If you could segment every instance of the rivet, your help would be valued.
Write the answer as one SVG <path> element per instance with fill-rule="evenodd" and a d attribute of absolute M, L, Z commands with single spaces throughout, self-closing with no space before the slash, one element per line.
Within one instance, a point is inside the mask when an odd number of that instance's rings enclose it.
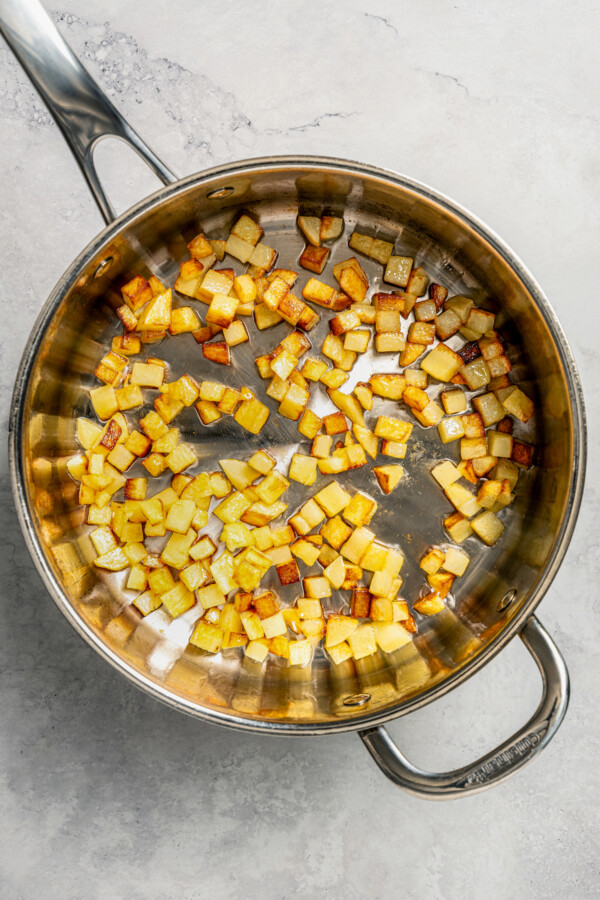
<path fill-rule="evenodd" d="M 359 707 L 365 705 L 371 699 L 371 695 L 367 693 L 363 693 L 359 694 L 351 695 L 344 699 L 343 705 L 353 707 Z"/>
<path fill-rule="evenodd" d="M 226 188 L 216 189 L 212 191 L 207 194 L 208 199 L 220 199 L 228 196 L 233 193 L 234 189 L 233 187 L 224 187 Z"/>
<path fill-rule="evenodd" d="M 505 611 L 513 602 L 517 595 L 517 589 L 511 589 L 505 593 L 499 602 L 498 607 L 498 611 L 501 612 Z"/>
<path fill-rule="evenodd" d="M 104 275 L 108 270 L 114 261 L 112 255 L 103 259 L 97 267 L 94 273 L 94 279 L 98 279 Z"/>

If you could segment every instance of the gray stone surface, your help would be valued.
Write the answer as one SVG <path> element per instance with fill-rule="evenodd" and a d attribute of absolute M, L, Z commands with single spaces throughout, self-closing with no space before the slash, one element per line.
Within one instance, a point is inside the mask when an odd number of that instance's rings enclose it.
<path fill-rule="evenodd" d="M 515 0 L 369 4 L 355 0 L 329 4 L 306 0 L 219 3 L 178 0 L 145 5 L 119 0 L 57 0 L 52 13 L 74 48 L 137 129 L 175 170 L 182 174 L 241 157 L 293 152 L 347 156 L 409 173 L 463 202 L 504 236 L 544 285 L 568 333 L 583 376 L 589 414 L 591 459 L 584 508 L 566 561 L 539 613 L 567 657 L 574 687 L 568 718 L 549 750 L 517 777 L 487 794 L 445 804 L 424 803 L 395 790 L 377 771 L 355 735 L 308 740 L 269 739 L 212 728 L 162 707 L 123 680 L 82 643 L 51 603 L 27 555 L 13 509 L 4 450 L 0 462 L 3 536 L 0 544 L 2 728 L 0 738 L 0 895 L 7 900 L 102 898 L 306 897 L 311 898 L 585 898 L 598 897 L 598 613 L 598 444 L 600 437 L 597 273 L 599 196 L 598 155 L 598 7 L 583 0 L 522 3 Z M 101 226 L 99 216 L 55 125 L 4 45 L 0 46 L 1 271 L 0 389 L 1 421 L 6 424 L 15 368 L 40 305 L 69 262 Z M 535 666 L 515 642 L 498 659 L 450 696 L 390 727 L 406 752 L 423 766 L 444 767 L 467 762 L 519 726 L 536 704 L 540 688 Z M 127 154 L 108 147 L 101 152 L 113 195 L 123 208 L 152 186 Z"/>

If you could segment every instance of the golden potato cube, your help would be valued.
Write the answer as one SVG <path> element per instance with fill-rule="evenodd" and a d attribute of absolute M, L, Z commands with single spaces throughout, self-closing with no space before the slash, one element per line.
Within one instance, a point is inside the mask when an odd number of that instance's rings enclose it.
<path fill-rule="evenodd" d="M 382 440 L 381 453 L 397 459 L 403 459 L 406 457 L 407 449 L 407 444 L 388 440 Z"/>
<path fill-rule="evenodd" d="M 393 622 L 393 609 L 392 602 L 388 597 L 377 594 L 372 597 L 370 608 L 370 617 L 373 621 L 380 622 Z M 376 573 L 376 575 L 380 575 L 380 573 Z"/>
<path fill-rule="evenodd" d="M 441 420 L 438 425 L 438 430 L 442 443 L 448 443 L 460 438 L 464 437 L 464 427 L 461 416 L 450 416 Z"/>
<path fill-rule="evenodd" d="M 312 456 L 319 459 L 326 459 L 329 455 L 333 441 L 332 437 L 328 435 L 317 435 L 313 440 L 311 451 Z"/>
<path fill-rule="evenodd" d="M 358 424 L 354 424 L 352 428 L 353 434 L 357 439 L 363 451 L 369 454 L 374 459 L 376 458 L 378 451 L 379 440 L 369 429 Z M 353 458 L 353 463 L 351 467 L 355 467 Z M 364 461 L 366 464 L 366 456 Z M 347 449 L 350 451 L 351 447 Z M 361 462 L 360 464 L 365 464 Z"/>
<path fill-rule="evenodd" d="M 152 299 L 144 309 L 138 319 L 136 326 L 136 331 L 143 332 L 159 333 L 169 328 L 171 323 L 172 309 L 172 290 L 168 289 L 163 293 L 158 295 Z"/>
<path fill-rule="evenodd" d="M 213 324 L 225 328 L 230 326 L 235 316 L 239 302 L 237 298 L 233 297 L 217 292 L 213 296 L 210 302 L 209 308 L 206 314 L 206 323 Z"/>
<path fill-rule="evenodd" d="M 393 400 L 397 400 L 401 399 L 406 388 L 406 380 L 402 375 L 396 374 L 379 374 L 371 376 L 369 383 L 369 387 L 372 393 L 378 396 Z"/>
<path fill-rule="evenodd" d="M 488 451 L 491 456 L 510 459 L 512 453 L 513 443 L 513 435 L 493 430 L 487 431 L 487 443 Z"/>
<path fill-rule="evenodd" d="M 306 455 L 297 453 L 293 455 L 290 464 L 288 474 L 289 478 L 307 486 L 311 486 L 315 482 L 317 473 L 317 459 Z"/>
<path fill-rule="evenodd" d="M 177 500 L 170 508 L 168 512 L 165 524 L 168 530 L 182 534 L 187 534 L 191 524 L 196 508 L 194 501 L 190 500 Z"/>
<path fill-rule="evenodd" d="M 310 278 L 307 283 L 302 292 L 304 299 L 330 309 L 334 308 L 336 297 L 336 289 L 314 278 Z"/>
<path fill-rule="evenodd" d="M 409 257 L 396 256 L 390 255 L 387 262 L 384 277 L 384 281 L 404 288 L 408 283 L 413 265 L 413 259 Z"/>
<path fill-rule="evenodd" d="M 345 640 L 327 650 L 327 653 L 334 665 L 340 665 L 349 659 L 352 659 L 352 651 L 349 645 Z"/>
<path fill-rule="evenodd" d="M 305 409 L 298 424 L 298 431 L 304 436 L 310 439 L 314 439 L 321 428 L 322 424 L 322 419 L 309 409 Z"/>
<path fill-rule="evenodd" d="M 460 388 L 446 390 L 441 392 L 441 398 L 444 409 L 447 415 L 455 415 L 466 411 L 467 405 L 466 396 Z"/>
<path fill-rule="evenodd" d="M 269 652 L 269 646 L 267 640 L 250 640 L 245 649 L 245 656 L 254 661 L 260 663 L 264 662 Z"/>
<path fill-rule="evenodd" d="M 337 550 L 349 538 L 352 533 L 352 529 L 341 519 L 339 515 L 331 517 L 321 528 L 320 531 L 321 536 L 326 540 L 331 547 Z"/>
<path fill-rule="evenodd" d="M 343 517 L 348 522 L 356 527 L 360 527 L 369 524 L 377 509 L 377 502 L 370 497 L 360 492 L 357 492 L 343 511 Z"/>
<path fill-rule="evenodd" d="M 445 559 L 445 552 L 437 548 L 432 548 L 421 558 L 419 565 L 427 574 L 435 574 L 443 564 Z"/>
<path fill-rule="evenodd" d="M 344 334 L 344 341 L 343 346 L 344 350 L 359 353 L 363 353 L 367 350 L 370 338 L 370 332 L 367 330 L 355 329 Z"/>
<path fill-rule="evenodd" d="M 366 623 L 361 625 L 350 634 L 347 641 L 352 651 L 354 659 L 360 659 L 371 655 L 377 652 L 377 646 L 375 638 L 375 628 L 370 624 Z"/>
<path fill-rule="evenodd" d="M 260 330 L 264 330 L 277 324 L 283 320 L 281 315 L 274 310 L 269 308 L 266 304 L 261 302 L 254 307 L 254 318 L 256 326 Z"/>
<path fill-rule="evenodd" d="M 458 548 L 450 547 L 446 552 L 444 561 L 442 565 L 443 569 L 448 572 L 459 577 L 463 575 L 470 561 L 468 554 L 464 551 Z"/>
<path fill-rule="evenodd" d="M 375 539 L 375 534 L 364 526 L 359 526 L 341 548 L 341 554 L 353 564 L 359 565 Z"/>
<path fill-rule="evenodd" d="M 479 458 L 487 455 L 487 445 L 485 437 L 478 437 L 470 438 L 462 437 L 460 447 L 461 459 L 468 460 Z"/>
<path fill-rule="evenodd" d="M 258 434 L 261 430 L 269 417 L 270 413 L 269 409 L 259 401 L 255 399 L 253 400 L 244 400 L 238 407 L 233 416 L 236 422 L 246 430 L 253 434 Z"/>
<path fill-rule="evenodd" d="M 341 588 L 345 579 L 346 568 L 343 558 L 339 556 L 324 568 L 323 574 L 333 588 L 337 590 Z"/>
<path fill-rule="evenodd" d="M 359 626 L 357 619 L 348 616 L 340 615 L 330 615 L 327 620 L 325 643 L 325 647 L 328 651 L 346 641 L 356 630 Z"/>
<path fill-rule="evenodd" d="M 356 259 L 353 265 L 346 265 L 336 274 L 336 267 L 334 267 L 334 275 L 338 280 L 342 291 L 353 301 L 357 303 L 362 303 L 365 299 L 369 284 L 366 274 Z"/>
<path fill-rule="evenodd" d="M 284 348 L 280 348 L 282 349 L 271 359 L 270 364 L 271 370 L 280 378 L 285 380 L 296 367 L 299 360 Z"/>
<path fill-rule="evenodd" d="M 413 603 L 413 608 L 422 615 L 428 616 L 437 614 L 445 608 L 445 605 L 441 597 L 435 592 L 431 592 L 431 593 Z"/>
<path fill-rule="evenodd" d="M 195 404 L 195 407 L 201 420 L 204 425 L 208 425 L 215 421 L 219 420 L 222 416 L 215 403 L 211 401 L 205 401 L 201 400 Z"/>
<path fill-rule="evenodd" d="M 228 238 L 225 247 L 226 253 L 244 263 L 248 262 L 254 250 L 254 244 L 251 243 L 231 233 Z"/>
<path fill-rule="evenodd" d="M 251 506 L 251 502 L 241 492 L 235 491 L 214 508 L 213 513 L 226 524 L 230 524 L 238 521 L 246 510 Z"/>
<path fill-rule="evenodd" d="M 190 643 L 195 646 L 210 653 L 218 653 L 222 647 L 224 636 L 223 630 L 218 626 L 202 620 L 198 621 L 190 638 Z"/>
<path fill-rule="evenodd" d="M 354 231 L 350 237 L 348 243 L 351 248 L 370 257 L 374 240 L 372 237 L 362 234 L 356 231 Z"/>
<path fill-rule="evenodd" d="M 434 401 L 430 401 L 425 408 L 421 411 L 414 409 L 412 411 L 415 417 L 423 426 L 428 427 L 438 424 L 444 415 L 443 409 Z"/>
<path fill-rule="evenodd" d="M 393 417 L 379 416 L 376 425 L 374 432 L 375 436 L 404 443 L 408 440 L 413 430 L 413 424 Z"/>
<path fill-rule="evenodd" d="M 505 395 L 501 402 L 506 411 L 513 415 L 522 422 L 525 423 L 532 417 L 535 408 L 532 400 L 522 391 L 517 386 Z"/>
<path fill-rule="evenodd" d="M 300 266 L 317 274 L 321 274 L 325 267 L 330 254 L 330 249 L 322 247 L 316 247 L 308 243 L 299 259 Z"/>
<path fill-rule="evenodd" d="M 262 501 L 267 504 L 272 504 L 282 496 L 288 488 L 290 483 L 283 475 L 276 471 L 270 471 L 256 487 L 257 494 Z"/>
<path fill-rule="evenodd" d="M 303 589 L 306 597 L 313 599 L 318 599 L 331 596 L 331 586 L 327 578 L 320 576 L 309 576 L 303 579 Z"/>
<path fill-rule="evenodd" d="M 393 464 L 382 466 L 374 467 L 373 471 L 383 492 L 387 494 L 391 493 L 399 483 L 405 473 L 402 466 Z"/>
<path fill-rule="evenodd" d="M 350 494 L 341 487 L 338 482 L 333 481 L 314 496 L 314 499 L 325 512 L 328 517 L 333 517 L 344 509 L 350 502 L 351 498 Z"/>
<path fill-rule="evenodd" d="M 441 381 L 448 382 L 464 367 L 462 358 L 456 353 L 444 344 L 440 343 L 432 350 L 427 355 L 421 362 L 421 367 L 428 375 Z"/>
<path fill-rule="evenodd" d="M 343 385 L 348 380 L 348 376 L 342 369 L 335 368 L 326 371 L 318 380 L 328 388 L 337 389 Z"/>
<path fill-rule="evenodd" d="M 460 372 L 470 390 L 476 390 L 486 385 L 490 382 L 491 378 L 490 370 L 484 358 L 480 356 L 461 367 Z"/>
<path fill-rule="evenodd" d="M 443 524 L 453 540 L 457 543 L 462 543 L 465 539 L 471 535 L 473 530 L 469 521 L 457 512 L 444 519 Z"/>
<path fill-rule="evenodd" d="M 261 623 L 265 636 L 269 639 L 277 636 L 286 634 L 287 630 L 287 626 L 281 612 L 277 612 L 275 615 L 262 619 Z"/>
<path fill-rule="evenodd" d="M 113 387 L 109 385 L 90 390 L 90 398 L 95 411 L 99 418 L 104 421 L 108 420 L 118 412 L 118 405 Z"/>
<path fill-rule="evenodd" d="M 184 568 L 189 562 L 189 549 L 194 541 L 196 535 L 195 530 L 191 529 L 186 535 L 181 535 L 176 533 L 172 533 L 165 547 L 162 551 L 160 557 L 162 562 L 177 569 Z"/>
<path fill-rule="evenodd" d="M 170 453 L 166 457 L 165 463 L 175 475 L 196 462 L 197 458 L 195 453 L 191 446 L 185 443 L 181 443 Z"/>
<path fill-rule="evenodd" d="M 174 619 L 195 605 L 196 600 L 193 592 L 189 590 L 182 582 L 178 582 L 171 590 L 163 594 L 161 598 L 163 604 Z"/>
<path fill-rule="evenodd" d="M 144 617 L 159 608 L 162 604 L 162 599 L 149 590 L 145 590 L 134 599 L 133 604 L 140 612 Z"/>
<path fill-rule="evenodd" d="M 278 408 L 279 414 L 294 421 L 298 420 L 302 414 L 310 399 L 310 395 L 309 391 L 295 384 L 291 384 L 286 393 Z"/>
<path fill-rule="evenodd" d="M 264 475 L 268 474 L 275 466 L 276 462 L 274 458 L 265 450 L 260 450 L 253 454 L 250 458 L 248 462 L 251 467 L 260 473 Z"/>

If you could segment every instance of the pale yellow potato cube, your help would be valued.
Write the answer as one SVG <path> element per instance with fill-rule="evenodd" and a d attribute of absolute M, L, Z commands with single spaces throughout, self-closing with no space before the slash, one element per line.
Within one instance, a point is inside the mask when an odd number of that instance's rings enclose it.
<path fill-rule="evenodd" d="M 327 653 L 334 665 L 340 665 L 347 660 L 352 658 L 352 650 L 347 642 L 343 641 L 327 650 Z"/>
<path fill-rule="evenodd" d="M 346 569 L 343 558 L 339 556 L 323 570 L 323 574 L 331 585 L 331 587 L 337 590 L 341 588 L 345 579 Z"/>
<path fill-rule="evenodd" d="M 245 400 L 239 405 L 234 414 L 235 421 L 252 434 L 258 434 L 261 430 L 269 417 L 270 413 L 269 408 L 254 398 L 253 400 Z"/>
<path fill-rule="evenodd" d="M 248 610 L 240 613 L 240 617 L 244 628 L 250 640 L 256 640 L 265 636 L 262 621 L 254 610 Z"/>
<path fill-rule="evenodd" d="M 490 382 L 491 378 L 490 370 L 484 358 L 481 356 L 473 360 L 473 361 L 462 366 L 460 373 L 465 380 L 470 390 L 476 390 L 486 385 Z"/>
<path fill-rule="evenodd" d="M 318 599 L 331 596 L 331 586 L 327 578 L 320 576 L 308 576 L 303 579 L 303 587 L 305 594 L 308 598 Z"/>
<path fill-rule="evenodd" d="M 440 421 L 438 425 L 438 430 L 442 443 L 448 443 L 460 438 L 464 437 L 464 425 L 460 416 L 448 416 Z"/>
<path fill-rule="evenodd" d="M 466 411 L 467 405 L 466 396 L 460 388 L 442 391 L 441 398 L 444 409 L 447 415 L 455 415 Z"/>
<path fill-rule="evenodd" d="M 504 526 L 494 513 L 488 510 L 481 513 L 471 521 L 472 530 L 489 546 L 493 546 L 501 536 L 504 530 Z"/>
<path fill-rule="evenodd" d="M 487 431 L 487 448 L 490 456 L 510 459 L 512 453 L 513 443 L 513 435 L 493 430 Z"/>
<path fill-rule="evenodd" d="M 313 644 L 308 640 L 289 641 L 289 660 L 291 666 L 306 666 L 311 662 L 313 653 Z"/>
<path fill-rule="evenodd" d="M 361 492 L 357 492 L 343 511 L 343 516 L 345 520 L 356 527 L 360 527 L 369 524 L 377 509 L 377 504 L 375 500 Z"/>
<path fill-rule="evenodd" d="M 168 530 L 182 534 L 187 534 L 196 510 L 196 506 L 193 500 L 183 500 L 179 499 L 171 505 L 166 519 L 165 526 Z"/>
<path fill-rule="evenodd" d="M 353 533 L 347 541 L 341 546 L 341 554 L 353 564 L 359 565 L 362 559 L 365 555 L 375 539 L 375 534 L 364 526 L 359 526 Z"/>
<path fill-rule="evenodd" d="M 470 557 L 465 551 L 458 548 L 450 547 L 446 551 L 444 560 L 441 567 L 446 571 L 459 577 L 463 575 L 470 561 Z"/>
<path fill-rule="evenodd" d="M 358 626 L 348 638 L 347 641 L 352 651 L 354 659 L 360 659 L 371 655 L 377 652 L 377 645 L 375 637 L 375 629 L 372 624 L 366 623 Z"/>
<path fill-rule="evenodd" d="M 333 517 L 342 511 L 351 502 L 351 495 L 340 486 L 338 482 L 333 481 L 314 496 L 314 500 L 322 507 L 328 517 Z"/>
<path fill-rule="evenodd" d="M 287 630 L 287 626 L 281 611 L 280 611 L 275 614 L 261 620 L 261 624 L 264 631 L 264 635 L 269 639 L 277 636 L 286 634 Z"/>
<path fill-rule="evenodd" d="M 289 466 L 288 477 L 292 480 L 296 481 L 307 486 L 311 486 L 315 482 L 317 473 L 317 458 L 298 453 L 293 455 Z"/>
<path fill-rule="evenodd" d="M 343 346 L 344 350 L 351 351 L 358 353 L 363 353 L 367 350 L 371 334 L 368 330 L 355 329 L 352 331 L 347 332 L 344 336 L 344 341 Z"/>
<path fill-rule="evenodd" d="M 413 265 L 413 258 L 407 257 L 390 255 L 387 261 L 384 277 L 384 281 L 404 288 L 408 283 Z"/>
<path fill-rule="evenodd" d="M 197 593 L 198 601 L 205 609 L 209 609 L 213 606 L 220 606 L 225 602 L 226 598 L 224 593 L 218 586 L 217 584 L 210 584 L 205 587 L 200 588 Z"/>
<path fill-rule="evenodd" d="M 457 543 L 462 543 L 465 539 L 471 535 L 473 531 L 470 522 L 459 513 L 457 512 L 444 519 L 444 526 L 453 540 Z"/>
<path fill-rule="evenodd" d="M 444 344 L 440 343 L 424 357 L 420 364 L 421 368 L 430 376 L 444 382 L 449 382 L 464 366 L 462 358 L 456 353 Z"/>
<path fill-rule="evenodd" d="M 411 637 L 407 630 L 398 622 L 380 622 L 375 625 L 375 638 L 378 645 L 385 653 L 392 653 L 411 642 Z"/>

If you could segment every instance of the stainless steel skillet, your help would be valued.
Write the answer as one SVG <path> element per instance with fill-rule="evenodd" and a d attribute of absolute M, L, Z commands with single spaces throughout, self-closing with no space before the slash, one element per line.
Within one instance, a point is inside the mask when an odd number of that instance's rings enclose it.
<path fill-rule="evenodd" d="M 435 798 L 461 795 L 497 784 L 531 760 L 551 739 L 567 710 L 569 677 L 561 654 L 533 614 L 561 563 L 573 530 L 583 488 L 585 456 L 585 418 L 579 377 L 566 338 L 544 294 L 517 257 L 474 216 L 438 193 L 403 176 L 353 162 L 316 157 L 283 157 L 244 161 L 177 180 L 127 124 L 74 57 L 37 0 L 0 0 L 0 28 L 59 124 L 78 161 L 108 226 L 77 258 L 55 287 L 34 327 L 17 376 L 10 425 L 11 479 L 22 528 L 34 561 L 57 605 L 77 630 L 102 656 L 140 687 L 177 709 L 214 723 L 271 734 L 310 735 L 357 730 L 381 769 L 397 784 L 418 795 Z M 504 538 L 493 550 L 482 551 L 475 540 L 466 542 L 473 564 L 444 613 L 421 621 L 414 644 L 393 654 L 332 667 L 319 655 L 310 668 L 295 670 L 274 659 L 262 668 L 230 652 L 211 658 L 186 646 L 190 623 L 162 615 L 144 621 L 125 598 L 118 578 L 102 579 L 92 565 L 87 525 L 65 462 L 76 451 L 75 418 L 90 412 L 87 390 L 94 382 L 93 371 L 116 329 L 114 313 L 121 284 L 135 273 L 154 274 L 171 283 L 191 237 L 201 228 L 212 237 L 224 236 L 241 208 L 256 213 L 282 262 L 294 266 L 302 246 L 294 223 L 298 210 L 343 212 L 348 234 L 354 227 L 395 240 L 397 246 L 423 263 L 432 278 L 497 310 L 510 343 L 515 376 L 536 399 L 537 415 L 520 434 L 538 444 L 537 464 L 520 479 L 517 505 L 507 518 Z M 518 633 L 531 652 L 542 674 L 543 696 L 537 711 L 521 730 L 477 762 L 453 772 L 432 775 L 411 765 L 393 744 L 381 724 L 432 701 L 480 669 Z M 404 492 L 381 502 L 376 525 L 379 538 L 401 546 L 407 557 L 404 594 L 414 599 L 422 582 L 416 561 L 427 544 L 445 540 L 440 521 L 447 508 L 428 472 L 441 453 L 437 435 L 419 428 Z M 166 186 L 116 219 L 94 168 L 93 147 L 105 136 L 118 136 L 135 149 Z M 218 459 L 269 445 L 284 463 L 298 445 L 296 425 L 277 416 L 275 404 L 268 424 L 256 439 L 244 434 L 228 419 L 204 429 L 193 413 L 180 426 L 199 452 L 201 468 L 216 467 Z M 192 339 L 164 341 L 159 348 L 177 376 L 183 372 L 262 388 L 252 359 L 282 338 L 286 325 L 253 336 L 225 375 L 204 361 Z M 352 375 L 354 382 L 384 368 L 380 358 L 366 354 Z M 374 492 L 373 475 L 360 470 L 347 476 L 348 484 Z M 318 348 L 327 329 L 326 315 L 310 338 Z M 343 237 L 332 252 L 333 262 L 349 254 Z M 374 264 L 367 271 L 376 289 L 382 269 Z"/>

